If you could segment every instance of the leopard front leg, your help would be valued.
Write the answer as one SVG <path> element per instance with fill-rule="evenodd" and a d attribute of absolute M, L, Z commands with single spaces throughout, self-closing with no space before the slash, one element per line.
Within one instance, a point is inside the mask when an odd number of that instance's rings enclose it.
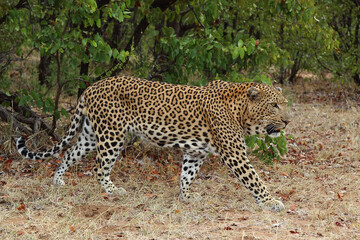
<path fill-rule="evenodd" d="M 181 174 L 180 191 L 180 199 L 184 201 L 184 202 L 188 202 L 192 200 L 200 200 L 201 198 L 202 197 L 192 194 L 189 193 L 189 188 L 192 182 L 196 176 L 206 157 L 206 153 L 201 152 L 197 151 L 186 151 L 185 153 L 184 151 L 184 156 Z"/>
<path fill-rule="evenodd" d="M 211 137 L 211 145 L 216 148 L 216 152 L 220 157 L 223 163 L 230 168 L 230 169 L 247 189 L 250 191 L 260 206 L 270 211 L 279 212 L 285 209 L 284 205 L 280 201 L 276 200 L 272 197 L 248 160 L 246 153 L 246 147 L 244 139 L 244 131 L 236 117 L 229 112 L 227 105 L 218 104 L 218 109 L 212 110 L 210 109 L 208 113 L 207 118 L 210 127 Z"/>
<path fill-rule="evenodd" d="M 221 154 L 221 159 L 230 169 L 246 188 L 251 192 L 254 197 L 256 201 L 262 208 L 275 212 L 279 212 L 285 209 L 283 203 L 273 198 L 260 178 L 247 158 L 245 149 L 231 152 Z"/>

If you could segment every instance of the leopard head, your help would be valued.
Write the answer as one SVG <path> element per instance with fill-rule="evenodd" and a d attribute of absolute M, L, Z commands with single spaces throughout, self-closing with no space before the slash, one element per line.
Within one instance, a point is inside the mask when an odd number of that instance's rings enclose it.
<path fill-rule="evenodd" d="M 280 131 L 286 127 L 290 121 L 289 116 L 287 110 L 287 100 L 283 97 L 281 88 L 275 88 L 275 87 L 263 84 L 254 84 L 248 88 L 246 94 L 248 99 L 247 118 L 245 122 L 245 133 L 249 135 L 259 134 L 262 135 L 267 134 L 272 137 L 280 136 Z"/>

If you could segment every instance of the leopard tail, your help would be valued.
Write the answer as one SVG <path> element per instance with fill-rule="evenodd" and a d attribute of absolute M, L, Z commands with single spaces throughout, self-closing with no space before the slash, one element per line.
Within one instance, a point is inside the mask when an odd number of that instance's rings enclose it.
<path fill-rule="evenodd" d="M 56 156 L 62 151 L 64 147 L 69 146 L 70 142 L 76 135 L 79 131 L 82 124 L 83 117 L 86 113 L 86 109 L 84 99 L 85 98 L 81 97 L 77 105 L 76 112 L 72 118 L 70 127 L 67 131 L 66 135 L 56 144 L 50 149 L 43 152 L 32 152 L 26 147 L 25 142 L 26 141 L 24 137 L 21 137 L 16 140 L 16 146 L 19 153 L 24 157 L 32 160 L 43 159 L 52 156 Z"/>

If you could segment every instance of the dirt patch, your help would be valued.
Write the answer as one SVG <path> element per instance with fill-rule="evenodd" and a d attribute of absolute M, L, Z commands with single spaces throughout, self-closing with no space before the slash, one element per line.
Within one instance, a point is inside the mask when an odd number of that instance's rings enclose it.
<path fill-rule="evenodd" d="M 116 213 L 120 212 L 125 210 L 125 208 L 117 207 L 117 208 L 106 206 L 100 204 L 96 205 L 89 205 L 85 204 L 80 206 L 75 206 L 72 210 L 77 217 L 96 218 L 102 218 L 108 220 Z"/>

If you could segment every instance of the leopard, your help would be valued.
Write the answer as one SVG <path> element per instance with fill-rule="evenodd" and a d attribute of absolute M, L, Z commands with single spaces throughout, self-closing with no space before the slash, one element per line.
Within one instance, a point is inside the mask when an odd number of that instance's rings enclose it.
<path fill-rule="evenodd" d="M 110 178 L 110 173 L 124 146 L 126 137 L 131 133 L 159 147 L 168 147 L 182 150 L 183 156 L 180 177 L 180 199 L 185 202 L 192 201 L 194 194 L 190 192 L 190 187 L 204 162 L 210 154 L 216 155 L 219 159 L 251 194 L 261 208 L 274 212 L 279 212 L 285 209 L 284 204 L 272 196 L 248 159 L 245 141 L 245 135 L 254 135 L 276 137 L 290 122 L 287 107 L 288 102 L 282 93 L 281 88 L 261 83 L 251 82 L 240 83 L 217 80 L 210 82 L 204 86 L 179 85 L 157 81 L 143 79 L 126 75 L 122 76 L 109 77 L 94 83 L 85 90 L 77 102 L 76 108 L 66 133 L 61 140 L 45 151 L 33 152 L 26 147 L 26 140 L 23 135 L 16 140 L 17 151 L 25 158 L 34 160 L 47 158 L 51 156 L 59 157 L 59 153 L 63 153 L 61 161 L 54 175 L 53 182 L 57 187 L 65 184 L 63 177 L 67 170 L 94 151 L 96 151 L 95 165 L 93 170 L 97 180 L 107 194 L 126 194 L 126 189 L 116 187 Z M 77 136 L 76 142 L 72 141 Z"/>

